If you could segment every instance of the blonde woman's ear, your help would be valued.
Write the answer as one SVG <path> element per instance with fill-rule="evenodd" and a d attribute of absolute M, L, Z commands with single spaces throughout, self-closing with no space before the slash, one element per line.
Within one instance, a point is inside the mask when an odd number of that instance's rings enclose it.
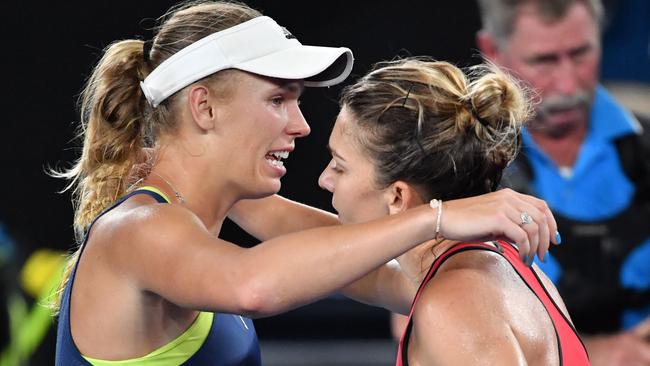
<path fill-rule="evenodd" d="M 215 113 L 211 101 L 211 90 L 206 86 L 198 84 L 190 88 L 187 98 L 192 116 L 197 126 L 203 130 L 209 130 L 215 127 Z"/>
<path fill-rule="evenodd" d="M 420 205 L 424 202 L 417 190 L 410 184 L 403 181 L 398 181 L 391 184 L 386 190 L 386 196 L 389 212 L 391 215 L 402 212 L 410 208 Z"/>

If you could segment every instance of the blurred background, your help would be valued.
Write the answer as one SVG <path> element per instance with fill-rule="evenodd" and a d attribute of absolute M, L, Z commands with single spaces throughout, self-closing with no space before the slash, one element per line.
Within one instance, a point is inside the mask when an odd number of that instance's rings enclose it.
<path fill-rule="evenodd" d="M 2 32 L 4 36 L 2 57 L 3 109 L 8 112 L 1 124 L 0 158 L 3 166 L 0 211 L 0 262 L 2 274 L 2 307 L 0 314 L 0 351 L 10 343 L 23 348 L 31 355 L 25 365 L 53 364 L 54 332 L 45 312 L 37 309 L 42 288 L 47 286 L 61 253 L 73 248 L 72 211 L 69 192 L 59 193 L 66 183 L 48 176 L 45 169 L 67 167 L 78 156 L 80 144 L 75 138 L 77 116 L 76 99 L 102 49 L 114 40 L 130 38 L 150 39 L 155 19 L 166 11 L 175 1 L 113 1 L 85 2 L 11 2 L 3 6 Z M 475 33 L 480 27 L 477 6 L 473 0 L 441 1 L 269 1 L 246 1 L 289 29 L 304 44 L 347 46 L 354 51 L 356 61 L 350 81 L 365 73 L 373 62 L 408 55 L 428 55 L 466 67 L 480 61 L 475 45 Z M 316 303 L 280 316 L 255 321 L 266 365 L 393 365 L 395 345 L 391 339 L 387 312 L 353 303 L 335 295 Z M 327 89 L 307 90 L 302 99 L 302 109 L 312 128 L 311 135 L 297 142 L 297 150 L 286 163 L 288 174 L 284 179 L 281 195 L 331 211 L 329 194 L 317 187 L 317 178 L 328 160 L 326 142 L 336 114 L 339 86 Z M 650 14 L 631 11 L 627 4 L 635 1 L 605 1 L 608 10 L 602 71 L 604 81 L 628 90 L 630 79 L 638 90 L 626 103 L 647 114 L 648 100 L 637 96 L 646 94 L 650 75 L 648 56 L 648 28 L 630 29 L 630 18 L 641 17 L 642 23 L 650 21 Z M 244 246 L 252 246 L 257 242 L 228 222 L 221 236 Z"/>

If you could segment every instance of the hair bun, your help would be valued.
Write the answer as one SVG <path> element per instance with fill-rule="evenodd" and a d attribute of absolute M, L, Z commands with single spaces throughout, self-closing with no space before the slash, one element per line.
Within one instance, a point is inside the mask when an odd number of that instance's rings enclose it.
<path fill-rule="evenodd" d="M 465 105 L 465 106 L 471 115 L 471 118 L 476 120 L 477 121 L 485 127 L 490 127 L 489 121 L 486 120 L 480 116 L 477 110 L 473 104 L 471 100 L 468 100 Z"/>
<path fill-rule="evenodd" d="M 499 130 L 518 129 L 528 120 L 530 109 L 526 92 L 515 79 L 508 75 L 492 64 L 476 66 L 472 71 L 474 79 L 468 87 L 468 93 L 465 98 L 469 107 L 469 111 L 477 122 Z"/>
<path fill-rule="evenodd" d="M 473 68 L 471 72 L 472 81 L 468 84 L 467 93 L 463 98 L 471 118 L 470 126 L 474 126 L 473 130 L 479 140 L 483 141 L 486 148 L 486 157 L 497 166 L 504 168 L 515 158 L 521 144 L 520 131 L 530 114 L 530 104 L 527 92 L 516 80 L 492 64 L 485 64 Z"/>

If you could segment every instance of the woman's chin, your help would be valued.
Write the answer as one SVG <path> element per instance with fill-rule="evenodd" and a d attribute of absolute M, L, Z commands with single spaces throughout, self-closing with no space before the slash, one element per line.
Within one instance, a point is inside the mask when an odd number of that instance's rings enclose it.
<path fill-rule="evenodd" d="M 278 193 L 281 188 L 281 182 L 279 178 L 277 179 L 273 179 L 272 181 L 268 181 L 262 186 L 257 187 L 255 190 L 244 195 L 243 199 L 258 199 L 268 197 Z"/>

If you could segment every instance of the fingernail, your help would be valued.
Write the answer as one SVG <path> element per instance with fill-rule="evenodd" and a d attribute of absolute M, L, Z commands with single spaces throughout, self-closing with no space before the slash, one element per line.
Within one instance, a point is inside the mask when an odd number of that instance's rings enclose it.
<path fill-rule="evenodd" d="M 556 244 L 560 245 L 562 241 L 561 236 L 559 231 L 556 231 L 555 240 L 556 238 Z"/>
<path fill-rule="evenodd" d="M 525 255 L 522 260 L 527 266 L 528 260 L 528 255 Z"/>
<path fill-rule="evenodd" d="M 542 263 L 546 263 L 546 256 L 544 256 L 540 258 L 540 260 Z"/>

